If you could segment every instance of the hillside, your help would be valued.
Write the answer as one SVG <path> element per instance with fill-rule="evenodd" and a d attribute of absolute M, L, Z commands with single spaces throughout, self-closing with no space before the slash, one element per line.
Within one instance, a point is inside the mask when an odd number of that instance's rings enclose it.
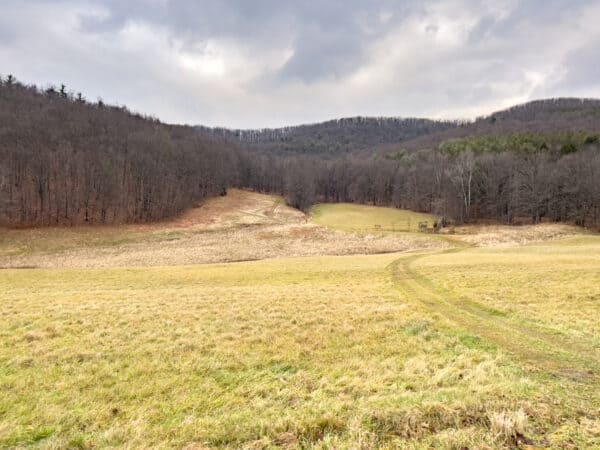
<path fill-rule="evenodd" d="M 100 226 L 49 227 L 26 229 L 0 229 L 0 269 L 33 268 L 80 268 L 169 266 L 187 264 L 221 263 L 281 257 L 386 253 L 428 248 L 444 248 L 444 243 L 427 235 L 409 235 L 400 233 L 384 235 L 371 227 L 363 234 L 346 233 L 313 223 L 307 215 L 284 204 L 282 197 L 235 189 L 231 189 L 226 196 L 212 197 L 174 218 L 153 223 Z M 381 208 L 390 215 L 409 214 L 395 209 Z M 323 225 L 330 226 L 330 220 Z"/>
<path fill-rule="evenodd" d="M 510 224 L 537 223 L 541 221 L 570 222 L 585 226 L 597 227 L 600 223 L 600 189 L 597 181 L 600 170 L 600 100 L 552 99 L 524 104 L 480 118 L 471 123 L 445 123 L 446 130 L 423 134 L 417 138 L 398 143 L 378 144 L 362 150 L 333 156 L 327 153 L 330 149 L 335 153 L 337 147 L 324 147 L 317 151 L 310 142 L 298 138 L 295 143 L 306 151 L 304 155 L 282 155 L 269 143 L 256 142 L 249 147 L 254 153 L 245 185 L 285 193 L 287 201 L 294 206 L 305 210 L 317 202 L 344 202 L 397 207 L 436 215 L 445 221 L 470 222 L 490 219 Z M 341 127 L 321 141 L 351 140 L 352 130 Z"/>
<path fill-rule="evenodd" d="M 553 135 L 572 132 L 595 136 L 600 133 L 600 99 L 554 98 L 529 102 L 495 112 L 472 121 L 449 120 L 439 121 L 422 118 L 364 117 L 343 118 L 320 123 L 269 129 L 237 129 L 197 127 L 201 134 L 219 136 L 231 141 L 249 145 L 253 149 L 276 154 L 294 154 L 317 155 L 331 158 L 352 154 L 388 153 L 400 149 L 415 150 L 436 148 L 446 141 L 475 136 L 524 134 L 547 135 L 551 141 Z"/>
<path fill-rule="evenodd" d="M 337 157 L 354 153 L 366 152 L 376 146 L 383 144 L 403 142 L 421 136 L 425 136 L 457 127 L 460 122 L 452 121 L 439 121 L 417 118 L 353 117 L 327 121 L 320 123 L 286 127 L 282 128 L 249 130 L 231 130 L 223 128 L 217 128 L 197 127 L 202 134 L 214 135 L 248 145 L 257 150 L 278 154 L 298 154 L 319 155 L 327 157 Z"/>
<path fill-rule="evenodd" d="M 428 149 L 434 149 L 446 142 L 474 137 L 497 137 L 516 135 L 528 135 L 533 136 L 542 141 L 546 141 L 548 145 L 555 143 L 562 145 L 566 143 L 583 144 L 586 138 L 597 139 L 600 134 L 600 99 L 560 98 L 554 99 L 537 100 L 492 113 L 486 116 L 478 118 L 473 122 L 461 124 L 460 126 L 423 135 L 404 142 L 399 146 L 389 146 L 383 150 L 387 151 L 400 148 L 409 150 Z M 504 149 L 509 150 L 515 150 L 519 147 L 507 145 Z"/>
<path fill-rule="evenodd" d="M 316 203 L 357 203 L 378 206 L 390 206 L 436 215 L 443 223 L 491 220 L 507 223 L 569 222 L 596 228 L 600 223 L 600 191 L 597 180 L 600 169 L 600 133 L 598 100 L 562 99 L 534 102 L 489 115 L 472 123 L 440 122 L 423 119 L 350 118 L 310 125 L 272 130 L 241 131 L 169 125 L 100 101 L 92 103 L 67 91 L 65 87 L 42 89 L 20 84 L 12 77 L 0 80 L 0 225 L 14 227 L 157 222 L 175 216 L 210 197 L 224 195 L 233 187 L 281 195 L 288 205 L 306 212 Z"/>
<path fill-rule="evenodd" d="M 22 226 L 96 224 L 156 221 L 176 214 L 203 198 L 220 194 L 233 180 L 232 170 L 235 153 L 232 145 L 221 140 L 200 136 L 190 127 L 165 125 L 152 118 L 129 112 L 126 108 L 87 102 L 83 97 L 67 92 L 64 86 L 44 90 L 20 84 L 10 77 L 0 81 L 0 225 Z"/>

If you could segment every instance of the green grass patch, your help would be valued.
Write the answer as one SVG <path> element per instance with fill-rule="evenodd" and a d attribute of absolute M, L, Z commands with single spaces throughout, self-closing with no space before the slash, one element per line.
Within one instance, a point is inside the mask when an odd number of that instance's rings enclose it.
<path fill-rule="evenodd" d="M 421 213 L 393 208 L 341 203 L 339 204 L 320 204 L 313 207 L 311 214 L 314 222 L 320 225 L 335 229 L 347 231 L 368 232 L 380 231 L 385 232 L 414 232 L 419 231 L 419 222 L 427 222 L 430 229 L 435 221 L 435 217 L 429 214 Z"/>

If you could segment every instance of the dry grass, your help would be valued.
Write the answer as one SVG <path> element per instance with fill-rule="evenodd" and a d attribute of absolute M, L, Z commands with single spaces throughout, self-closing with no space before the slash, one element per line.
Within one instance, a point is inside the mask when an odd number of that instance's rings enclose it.
<path fill-rule="evenodd" d="M 600 448 L 600 396 L 598 388 L 600 237 L 587 235 L 564 239 L 576 230 L 559 226 L 459 230 L 455 236 L 434 236 L 404 233 L 353 234 L 308 224 L 305 216 L 284 206 L 278 197 L 235 191 L 228 197 L 216 199 L 163 224 L 106 228 L 11 230 L 0 236 L 0 265 L 53 267 L 52 269 L 0 270 L 0 447 L 79 448 L 476 448 L 485 449 L 525 447 Z M 275 258 L 224 264 L 184 265 L 201 262 Z M 537 241 L 541 244 L 505 248 L 508 243 Z M 382 219 L 368 216 L 353 221 L 356 225 Z M 408 250 L 413 253 L 353 255 Z M 317 256 L 330 253 L 349 256 Z"/>
<path fill-rule="evenodd" d="M 534 415 L 537 407 L 550 408 L 553 402 L 498 353 L 464 339 L 464 332 L 441 327 L 415 303 L 399 297 L 386 268 L 398 255 L 287 259 L 220 265 L 134 269 L 44 270 L 7 270 L 0 272 L 0 281 L 5 288 L 0 306 L 0 446 L 38 445 L 46 448 L 85 447 L 242 447 L 253 448 L 305 446 L 347 448 L 362 442 L 364 447 L 443 447 L 460 441 L 463 445 L 500 446 L 510 443 L 490 426 L 490 416 L 522 408 Z"/>
<path fill-rule="evenodd" d="M 449 246 L 445 242 L 418 236 L 357 235 L 326 229 L 309 224 L 298 225 L 269 225 L 245 227 L 232 227 L 219 230 L 172 234 L 167 238 L 159 240 L 144 240 L 116 245 L 102 245 L 94 247 L 72 248 L 41 253 L 32 252 L 0 257 L 0 266 L 5 268 L 32 267 L 44 268 L 71 267 L 89 268 L 94 267 L 137 267 L 243 261 L 280 257 L 387 253 L 430 248 L 443 248 Z"/>
<path fill-rule="evenodd" d="M 527 431 L 527 416 L 523 410 L 521 409 L 515 412 L 507 412 L 493 413 L 490 418 L 490 424 L 492 432 L 496 433 L 498 439 L 508 441 L 512 440 L 516 442 L 520 436 L 523 436 Z"/>
<path fill-rule="evenodd" d="M 269 195 L 236 189 L 230 189 L 227 196 L 212 198 L 197 207 L 186 211 L 180 216 L 164 223 L 144 225 L 148 228 L 171 229 L 175 228 L 196 229 L 219 229 L 249 225 L 307 223 L 306 215 L 295 209 L 286 206 L 282 197 L 274 195 Z"/>
<path fill-rule="evenodd" d="M 589 338 L 593 347 L 600 349 L 600 325 L 597 319 L 600 315 L 600 236 L 587 236 L 520 247 L 502 248 L 475 248 L 462 251 L 459 258 L 454 254 L 439 255 L 419 259 L 415 264 L 415 269 L 435 285 L 446 289 L 459 297 L 464 296 L 508 315 L 515 315 L 543 324 L 558 333 Z"/>
<path fill-rule="evenodd" d="M 584 232 L 581 228 L 563 224 L 554 223 L 550 224 L 545 224 L 518 226 L 496 225 L 468 225 L 454 228 L 455 234 L 451 237 L 459 242 L 463 242 L 471 245 L 485 247 L 511 247 L 562 239 L 570 237 L 581 236 Z M 446 233 L 450 230 L 443 230 Z"/>
<path fill-rule="evenodd" d="M 280 197 L 236 190 L 232 190 L 226 197 L 215 198 L 171 221 L 156 224 L 113 227 L 90 227 L 19 230 L 6 230 L 0 236 L 0 267 L 8 268 L 29 267 L 49 268 L 66 267 L 139 267 L 240 261 L 282 257 L 387 253 L 430 248 L 444 248 L 449 245 L 443 241 L 431 239 L 424 235 L 404 234 L 389 235 L 381 234 L 357 234 L 327 229 L 308 222 L 308 218 L 300 212 L 284 205 Z"/>

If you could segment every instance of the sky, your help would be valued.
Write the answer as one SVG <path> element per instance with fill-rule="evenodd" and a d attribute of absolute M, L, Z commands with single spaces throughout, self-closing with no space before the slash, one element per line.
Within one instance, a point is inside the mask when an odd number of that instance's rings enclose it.
<path fill-rule="evenodd" d="M 562 96 L 600 97 L 600 0 L 368 0 L 79 0 L 3 0 L 0 15 L 0 75 L 14 74 L 23 83 L 45 86 L 65 84 L 69 90 L 83 93 L 88 100 L 128 106 L 132 110 L 169 122 L 238 128 L 276 127 L 360 115 L 468 119 L 533 99 Z"/>

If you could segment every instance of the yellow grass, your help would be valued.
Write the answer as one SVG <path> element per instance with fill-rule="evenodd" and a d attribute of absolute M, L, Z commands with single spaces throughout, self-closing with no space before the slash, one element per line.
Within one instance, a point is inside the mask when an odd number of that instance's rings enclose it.
<path fill-rule="evenodd" d="M 418 272 L 429 279 L 432 284 L 451 291 L 453 295 L 466 297 L 507 314 L 540 323 L 557 333 L 564 333 L 589 340 L 589 344 L 600 350 L 600 240 L 600 236 L 588 236 L 519 247 L 501 248 L 473 248 L 459 253 L 430 256 L 419 259 L 414 266 Z"/>
<path fill-rule="evenodd" d="M 436 218 L 428 214 L 392 208 L 342 203 L 339 204 L 319 204 L 312 209 L 311 214 L 315 223 L 331 228 L 347 231 L 364 231 L 371 232 L 379 230 L 386 232 L 410 231 L 412 232 L 419 231 L 419 222 L 427 222 L 431 229 Z"/>
<path fill-rule="evenodd" d="M 397 444 L 409 439 L 424 445 L 464 439 L 473 442 L 497 442 L 487 423 L 489 416 L 528 405 L 535 387 L 496 353 L 464 345 L 456 332 L 439 328 L 418 306 L 398 296 L 386 268 L 398 255 L 289 259 L 233 264 L 124 270 L 114 269 L 71 270 L 7 270 L 0 272 L 2 286 L 0 367 L 2 423 L 0 441 L 5 446 L 37 444 L 47 447 L 98 447 L 127 445 L 133 447 L 231 446 L 306 445 L 326 446 L 327 442 L 348 446 L 361 440 L 370 446 Z M 453 430 L 467 427 L 467 437 L 456 436 Z"/>
<path fill-rule="evenodd" d="M 468 225 L 443 229 L 442 233 L 447 234 L 452 231 L 452 239 L 456 242 L 463 243 L 474 246 L 487 247 L 511 247 L 529 244 L 565 239 L 565 238 L 581 236 L 588 233 L 582 228 L 564 224 L 552 223 L 546 223 L 542 224 L 518 226 L 496 225 Z"/>
<path fill-rule="evenodd" d="M 0 240 L 3 264 L 48 265 L 54 269 L 0 269 L 0 447 L 77 448 L 511 448 L 595 448 L 600 446 L 599 334 L 600 300 L 600 236 L 576 235 L 577 229 L 532 228 L 522 235 L 522 243 L 544 241 L 534 245 L 516 245 L 512 228 L 458 230 L 461 234 L 436 238 L 404 233 L 376 236 L 328 230 L 306 222 L 303 215 L 287 208 L 275 197 L 235 191 L 230 199 L 217 199 L 174 220 L 160 225 L 88 229 L 11 231 Z M 250 259 L 296 253 L 313 256 L 230 263 L 180 265 L 242 255 Z M 380 245 L 412 252 L 367 255 L 319 256 L 329 252 L 372 252 Z M 368 208 L 362 210 L 368 217 L 352 219 L 357 229 L 380 218 Z"/>
<path fill-rule="evenodd" d="M 280 257 L 387 253 L 428 248 L 444 248 L 449 244 L 423 235 L 367 233 L 363 234 L 348 233 L 315 225 L 300 211 L 285 206 L 281 197 L 231 189 L 227 196 L 211 199 L 199 207 L 188 210 L 182 216 L 162 223 L 154 224 L 101 227 L 49 228 L 18 230 L 0 230 L 0 268 L 36 267 L 41 268 L 76 267 L 138 267 L 239 261 Z"/>

